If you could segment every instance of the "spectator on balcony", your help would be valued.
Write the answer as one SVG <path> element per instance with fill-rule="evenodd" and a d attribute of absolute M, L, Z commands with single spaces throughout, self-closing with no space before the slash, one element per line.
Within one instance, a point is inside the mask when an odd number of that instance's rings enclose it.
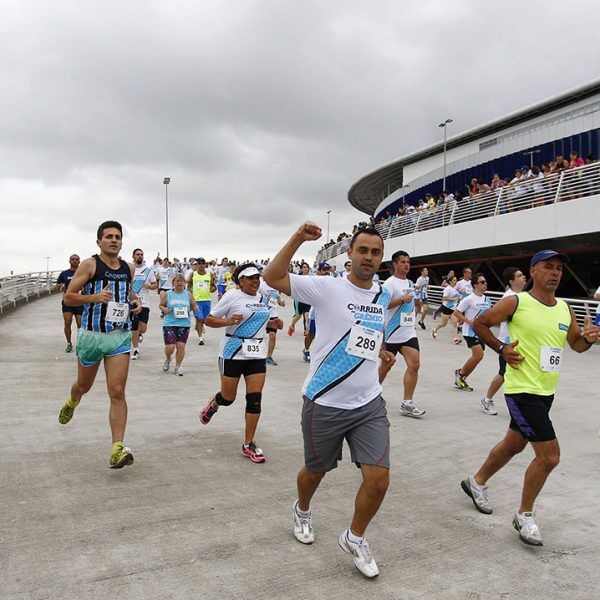
<path fill-rule="evenodd" d="M 585 165 L 585 162 L 583 158 L 575 151 L 571 151 L 570 153 L 570 157 L 569 168 L 573 168 L 580 167 Z"/>
<path fill-rule="evenodd" d="M 418 211 L 422 211 L 428 208 L 428 204 L 426 203 L 424 199 L 420 198 L 418 202 L 417 209 Z"/>
<path fill-rule="evenodd" d="M 544 179 L 544 174 L 538 165 L 534 165 L 531 170 L 533 182 L 534 200 L 535 206 L 542 206 L 546 203 L 547 189 L 545 185 L 540 181 Z"/>
<path fill-rule="evenodd" d="M 490 188 L 494 191 L 506 186 L 506 182 L 500 177 L 499 173 L 495 173 L 494 175 L 491 183 Z"/>
<path fill-rule="evenodd" d="M 425 196 L 425 199 L 427 203 L 429 208 L 433 208 L 435 205 L 435 198 L 429 193 L 428 192 Z"/>

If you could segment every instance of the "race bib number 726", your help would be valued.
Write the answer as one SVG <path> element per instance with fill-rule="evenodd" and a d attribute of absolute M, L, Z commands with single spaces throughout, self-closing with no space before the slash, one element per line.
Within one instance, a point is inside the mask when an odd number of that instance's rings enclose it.
<path fill-rule="evenodd" d="M 127 320 L 129 312 L 129 303 L 124 303 L 112 301 L 107 302 L 106 321 L 114 323 L 123 323 Z"/>

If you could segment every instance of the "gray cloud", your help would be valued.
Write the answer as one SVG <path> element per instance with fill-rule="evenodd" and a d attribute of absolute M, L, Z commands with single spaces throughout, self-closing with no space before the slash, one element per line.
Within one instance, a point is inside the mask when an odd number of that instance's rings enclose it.
<path fill-rule="evenodd" d="M 595 78 L 599 43 L 595 30 L 600 8 L 595 2 L 584 0 L 573 10 L 556 11 L 544 2 L 488 4 L 474 1 L 427 1 L 414 5 L 398 2 L 236 0 L 232 2 L 202 1 L 73 2 L 11 2 L 1 25 L 0 73 L 5 91 L 0 119 L 0 198 L 3 216 L 0 273 L 44 267 L 41 256 L 66 257 L 71 251 L 92 252 L 94 231 L 99 221 L 114 216 L 125 223 L 132 245 L 163 249 L 164 195 L 162 176 L 171 175 L 171 248 L 178 254 L 253 256 L 272 254 L 301 219 L 310 218 L 325 222 L 325 211 L 332 208 L 332 234 L 362 218 L 346 203 L 346 191 L 356 179 L 381 164 L 437 141 L 439 120 L 451 115 L 456 133 Z M 304 253 L 311 257 L 318 243 Z"/>

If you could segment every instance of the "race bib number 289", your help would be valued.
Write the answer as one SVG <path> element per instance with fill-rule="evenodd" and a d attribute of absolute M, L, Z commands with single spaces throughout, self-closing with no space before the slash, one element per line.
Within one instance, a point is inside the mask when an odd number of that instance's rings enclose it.
<path fill-rule="evenodd" d="M 358 357 L 373 361 L 378 360 L 382 332 L 356 324 L 352 327 L 346 348 L 347 353 Z"/>

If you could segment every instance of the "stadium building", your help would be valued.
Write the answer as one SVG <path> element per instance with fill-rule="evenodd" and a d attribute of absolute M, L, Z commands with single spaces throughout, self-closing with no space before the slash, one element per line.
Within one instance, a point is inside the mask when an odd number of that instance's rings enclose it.
<path fill-rule="evenodd" d="M 466 265 L 485 273 L 500 290 L 500 274 L 506 265 L 527 267 L 529 258 L 539 249 L 550 247 L 569 254 L 571 259 L 561 291 L 562 295 L 585 296 L 600 285 L 600 163 L 596 162 L 600 149 L 600 80 L 593 82 L 508 115 L 391 162 L 364 176 L 352 185 L 347 195 L 350 204 L 378 221 L 387 220 L 376 225 L 386 240 L 386 260 L 399 248 L 410 252 L 414 266 L 429 266 L 434 283 L 451 268 L 460 269 Z M 324 250 L 318 257 L 342 268 L 347 240 Z M 550 172 L 549 166 L 559 158 L 581 165 L 573 168 L 568 162 Z M 430 198 L 437 204 L 428 209 L 416 210 L 406 207 L 422 205 Z M 404 214 L 398 216 L 398 209 L 404 205 Z M 490 188 L 496 174 L 496 187 Z M 450 195 L 439 197 L 445 189 Z"/>

